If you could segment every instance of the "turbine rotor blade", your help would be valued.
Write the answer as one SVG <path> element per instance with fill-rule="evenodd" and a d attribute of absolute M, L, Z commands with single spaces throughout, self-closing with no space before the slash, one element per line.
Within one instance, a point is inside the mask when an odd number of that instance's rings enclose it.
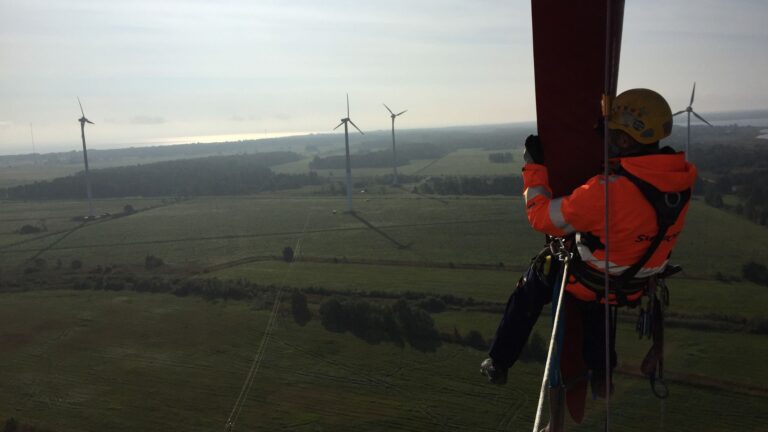
<path fill-rule="evenodd" d="M 680 111 L 679 111 L 675 113 L 672 115 L 673 117 L 686 112 L 686 110 L 682 110 Z"/>
<path fill-rule="evenodd" d="M 337 129 L 344 124 L 343 120 L 341 123 L 334 128 L 332 129 L 335 130 Z"/>
<path fill-rule="evenodd" d="M 691 111 L 693 114 L 695 116 L 700 120 L 707 124 L 707 125 L 712 126 L 714 126 L 713 125 L 709 123 L 709 122 L 699 115 L 694 111 Z"/>
<path fill-rule="evenodd" d="M 350 117 L 349 102 L 348 92 L 346 96 L 347 106 L 347 118 L 349 118 Z"/>
<path fill-rule="evenodd" d="M 347 120 L 362 134 L 364 135 L 364 134 L 354 123 L 351 119 Z"/>
<path fill-rule="evenodd" d="M 694 100 L 695 92 L 696 83 L 694 81 L 694 83 L 693 87 L 690 101 L 689 106 L 692 106 Z"/>
<path fill-rule="evenodd" d="M 84 116 L 85 118 L 84 113 L 81 102 L 79 98 L 80 97 L 77 97 L 78 103 L 80 107 L 81 111 L 81 114 L 84 119 Z"/>
<path fill-rule="evenodd" d="M 391 109 L 385 104 L 383 104 L 388 111 L 389 111 L 391 115 L 395 115 Z"/>
<path fill-rule="evenodd" d="M 395 116 L 399 116 L 405 113 L 406 112 L 408 111 L 406 110 L 405 110 L 401 112 L 395 115 Z"/>
<path fill-rule="evenodd" d="M 85 121 L 86 122 L 90 124 L 96 124 L 92 122 L 86 118 L 84 119 Z"/>

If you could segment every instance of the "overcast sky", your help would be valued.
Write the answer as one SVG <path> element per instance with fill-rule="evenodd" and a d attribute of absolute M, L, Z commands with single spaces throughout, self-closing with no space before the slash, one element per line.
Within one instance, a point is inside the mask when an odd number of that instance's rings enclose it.
<path fill-rule="evenodd" d="M 77 96 L 81 97 L 87 117 L 97 124 L 88 128 L 89 148 L 108 148 L 185 137 L 216 135 L 330 131 L 345 114 L 345 93 L 349 91 L 353 121 L 364 130 L 387 129 L 390 122 L 382 102 L 397 110 L 410 110 L 398 120 L 403 128 L 535 121 L 530 3 L 524 0 L 392 0 L 379 2 L 332 0 L 133 1 L 115 0 L 0 0 L 0 154 L 31 151 L 30 122 L 39 152 L 76 149 L 80 147 Z M 768 108 L 768 0 L 627 0 L 619 88 L 651 87 L 666 95 L 674 110 L 686 107 L 693 80 L 698 81 L 695 108 L 700 112 Z"/>

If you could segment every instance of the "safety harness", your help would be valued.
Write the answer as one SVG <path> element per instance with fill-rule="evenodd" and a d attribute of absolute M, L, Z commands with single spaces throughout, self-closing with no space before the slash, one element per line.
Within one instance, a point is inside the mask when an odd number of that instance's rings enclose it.
<path fill-rule="evenodd" d="M 636 306 L 640 300 L 629 301 L 627 295 L 646 289 L 652 280 L 658 279 L 657 275 L 641 278 L 634 277 L 652 256 L 666 237 L 669 229 L 677 220 L 690 199 L 691 193 L 690 188 L 680 192 L 662 192 L 651 184 L 639 178 L 622 167 L 618 167 L 615 174 L 626 178 L 636 186 L 655 211 L 658 229 L 657 235 L 653 237 L 651 243 L 641 258 L 629 268 L 619 275 L 609 275 L 610 292 L 615 295 L 617 306 Z M 598 301 L 602 301 L 604 297 L 604 273 L 590 266 L 577 257 L 574 261 L 573 275 L 577 281 L 595 293 Z M 593 250 L 605 247 L 596 236 L 590 233 L 579 233 L 581 243 Z"/>
<path fill-rule="evenodd" d="M 667 235 L 669 228 L 675 224 L 690 198 L 691 194 L 690 188 L 680 192 L 662 192 L 651 184 L 639 178 L 620 166 L 614 173 L 626 178 L 634 184 L 652 206 L 656 216 L 658 232 L 641 258 L 619 276 L 608 275 L 610 292 L 614 294 L 617 306 L 640 306 L 640 312 L 636 328 L 640 337 L 652 338 L 652 344 L 641 365 L 641 372 L 648 377 L 653 394 L 662 400 L 670 394 L 663 378 L 664 315 L 663 310 L 669 303 L 669 295 L 665 279 L 680 271 L 678 266 L 667 266 L 662 273 L 643 278 L 634 277 L 656 251 Z M 577 281 L 595 293 L 599 302 L 604 299 L 604 273 L 588 265 L 578 258 L 578 254 L 574 254 L 573 275 Z M 581 243 L 593 250 L 605 247 L 598 238 L 590 233 L 579 233 Z M 627 296 L 642 290 L 645 295 L 630 301 Z"/>

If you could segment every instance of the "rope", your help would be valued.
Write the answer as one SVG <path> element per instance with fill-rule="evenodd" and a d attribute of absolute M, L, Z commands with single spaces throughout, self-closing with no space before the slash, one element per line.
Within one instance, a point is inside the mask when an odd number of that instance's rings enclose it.
<path fill-rule="evenodd" d="M 609 174 L 609 137 L 608 120 L 611 108 L 611 102 L 610 97 L 612 88 L 611 77 L 611 0 L 606 0 L 605 52 L 604 98 L 603 113 L 604 119 L 603 123 L 604 191 L 604 219 L 605 223 L 604 240 L 605 249 L 604 264 L 605 333 L 605 407 L 606 411 L 605 428 L 606 432 L 610 431 L 610 379 L 611 375 L 610 352 L 610 318 L 609 275 L 610 271 L 609 262 Z"/>
<path fill-rule="evenodd" d="M 547 383 L 550 373 L 552 357 L 556 340 L 557 333 L 565 288 L 568 278 L 568 271 L 571 255 L 563 250 L 558 256 L 564 264 L 561 276 L 561 282 L 559 295 L 555 312 L 553 327 L 549 345 L 547 359 L 545 364 L 545 368 L 542 380 L 534 425 L 533 432 L 538 432 L 540 426 L 543 410 L 544 399 L 546 391 Z M 560 239 L 561 243 L 562 248 L 562 239 Z"/>
<path fill-rule="evenodd" d="M 235 403 L 225 424 L 225 431 L 232 431 L 250 391 L 265 354 L 267 345 L 273 329 L 277 320 L 278 312 L 280 308 L 283 286 L 292 267 L 293 260 L 286 271 L 278 288 L 273 305 L 270 316 L 261 341 L 253 360 L 251 366 Z M 300 250 L 302 241 L 310 220 L 310 214 L 308 211 L 306 220 L 300 236 L 294 249 L 294 257 L 300 256 Z"/>

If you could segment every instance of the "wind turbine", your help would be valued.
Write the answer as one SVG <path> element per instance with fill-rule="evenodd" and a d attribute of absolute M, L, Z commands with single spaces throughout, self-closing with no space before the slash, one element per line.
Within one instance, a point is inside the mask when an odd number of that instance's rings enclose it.
<path fill-rule="evenodd" d="M 396 157 L 395 134 L 395 128 L 394 126 L 395 122 L 395 118 L 407 112 L 407 109 L 401 112 L 396 114 L 385 104 L 383 104 L 389 112 L 391 116 L 392 128 L 392 133 L 393 155 L 393 168 L 394 176 L 393 185 L 398 185 L 397 172 L 397 161 Z"/>
<path fill-rule="evenodd" d="M 690 133 L 690 128 L 691 114 L 692 114 L 705 123 L 710 126 L 712 126 L 710 123 L 694 111 L 693 110 L 692 106 L 694 99 L 696 83 L 694 82 L 690 101 L 689 106 L 685 109 L 677 112 L 673 114 L 673 117 L 683 113 L 687 113 L 687 139 L 686 144 L 685 151 L 686 161 L 689 157 Z"/>
<path fill-rule="evenodd" d="M 89 169 L 85 136 L 84 129 L 86 123 L 95 124 L 89 120 L 85 117 L 81 102 L 77 97 L 78 101 L 81 111 L 82 117 L 78 119 L 81 125 L 81 133 L 83 148 L 83 152 L 85 171 L 86 186 L 86 190 L 88 202 L 88 214 L 89 218 L 95 218 L 95 213 L 92 201 L 92 191 L 90 179 L 89 174 Z"/>
<path fill-rule="evenodd" d="M 35 145 L 33 127 L 33 125 L 30 121 L 30 132 L 31 136 L 32 152 L 33 164 L 37 166 L 37 161 L 36 150 Z"/>
<path fill-rule="evenodd" d="M 348 129 L 348 123 L 352 124 L 361 134 L 365 135 L 354 123 L 351 119 L 349 113 L 349 99 L 347 93 L 347 117 L 341 119 L 341 123 L 332 130 L 335 130 L 344 124 L 346 161 L 346 181 L 347 203 L 347 212 L 353 213 L 352 202 L 352 184 L 350 160 Z"/>

